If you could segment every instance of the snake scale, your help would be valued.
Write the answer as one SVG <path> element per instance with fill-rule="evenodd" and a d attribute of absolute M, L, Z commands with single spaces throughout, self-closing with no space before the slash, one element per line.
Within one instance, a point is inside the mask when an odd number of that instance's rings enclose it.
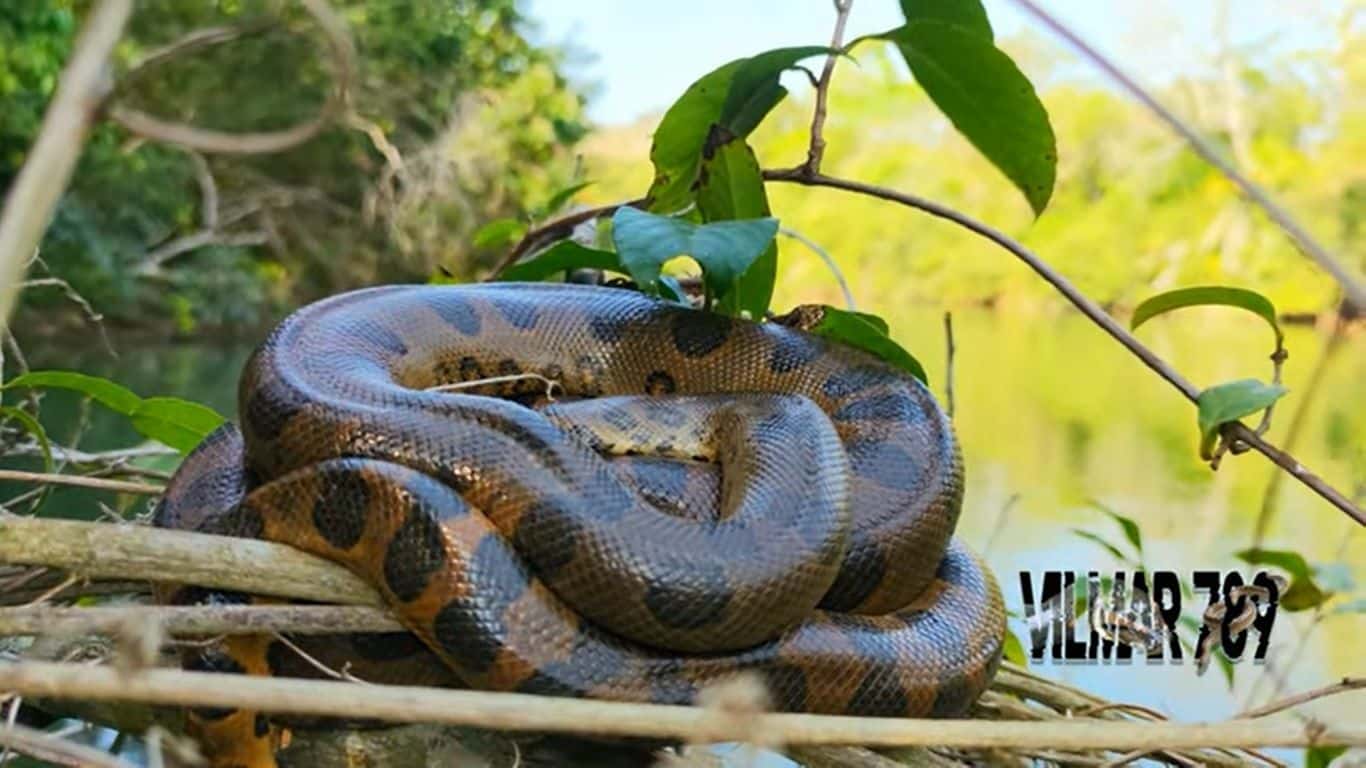
<path fill-rule="evenodd" d="M 332 656 L 369 663 L 370 679 L 443 681 L 483 689 L 688 704 L 704 685 L 748 669 L 762 676 L 779 710 L 874 716 L 961 716 L 989 683 L 1001 656 L 1005 616 L 999 589 L 983 562 L 952 538 L 964 489 L 960 452 L 947 418 L 921 383 L 858 350 L 776 323 L 759 323 L 686 308 L 619 288 L 511 283 L 464 286 L 388 286 L 342 294 L 305 307 L 283 321 L 249 360 L 239 386 L 240 427 L 220 427 L 178 469 L 156 514 L 157 525 L 276 540 L 339 562 L 374 585 L 411 633 L 331 639 Z M 287 655 L 267 639 L 245 637 L 191 659 L 190 667 L 256 674 L 288 674 Z M 274 728 L 253 713 L 196 709 L 202 731 L 237 731 L 209 739 L 211 752 L 233 752 L 229 740 L 273 738 Z M 170 600 L 242 599 L 185 587 Z M 271 764 L 268 758 L 238 749 L 228 763 Z"/>

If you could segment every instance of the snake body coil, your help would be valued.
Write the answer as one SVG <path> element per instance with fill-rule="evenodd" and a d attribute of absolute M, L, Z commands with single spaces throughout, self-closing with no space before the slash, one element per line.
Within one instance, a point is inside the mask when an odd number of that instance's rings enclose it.
<path fill-rule="evenodd" d="M 689 703 L 702 685 L 746 669 L 760 673 L 782 710 L 884 716 L 961 715 L 987 685 L 1001 656 L 1004 616 L 998 587 L 980 561 L 951 538 L 962 496 L 962 461 L 949 422 L 923 385 L 861 352 L 773 323 L 754 323 L 686 309 L 624 290 L 560 285 L 387 286 L 337 296 L 299 310 L 276 329 L 247 365 L 239 391 L 240 432 L 228 426 L 208 438 L 177 473 L 156 516 L 159 525 L 278 540 L 342 563 L 376 586 L 408 628 L 467 685 L 478 688 L 670 703 Z M 366 656 L 396 659 L 414 643 L 388 634 Z M 546 380 L 559 384 L 555 403 L 545 399 Z"/>

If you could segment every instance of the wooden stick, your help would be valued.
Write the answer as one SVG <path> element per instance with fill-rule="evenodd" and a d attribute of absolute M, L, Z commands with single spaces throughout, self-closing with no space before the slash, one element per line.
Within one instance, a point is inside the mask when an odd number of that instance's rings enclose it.
<path fill-rule="evenodd" d="M 763 713 L 747 719 L 696 707 L 650 705 L 489 692 L 367 684 L 362 693 L 353 683 L 288 679 L 151 669 L 122 674 L 110 668 L 44 662 L 0 663 L 0 689 L 30 696 L 165 703 L 182 706 L 214 706 L 322 716 L 369 718 L 399 722 L 431 722 L 502 730 L 685 739 L 695 743 L 718 741 L 754 741 L 790 744 L 853 744 L 871 747 L 926 746 L 977 748 L 1006 747 L 1046 749 L 1136 749 L 1158 744 L 1170 749 L 1207 746 L 1224 747 L 1366 745 L 1366 722 L 1304 722 L 1286 717 L 1206 723 L 1135 722 L 1067 720 L 1048 722 L 894 719 Z"/>
<path fill-rule="evenodd" d="M 73 608 L 41 606 L 35 607 L 0 608 L 0 636 L 27 635 L 81 635 L 118 633 L 132 622 L 139 626 L 154 622 L 166 633 L 173 636 L 235 635 L 280 632 L 305 635 L 404 631 L 404 627 L 382 609 L 362 606 L 324 606 L 292 605 L 162 606 L 130 605 L 129 606 Z"/>
<path fill-rule="evenodd" d="M 8 724 L 0 728 L 0 745 L 57 766 L 91 766 L 95 768 L 131 768 L 130 764 L 98 749 L 64 739 L 57 738 L 38 730 L 17 724 Z"/>
<path fill-rule="evenodd" d="M 383 603 L 374 589 L 341 566 L 287 546 L 261 541 L 131 525 L 120 525 L 10 516 L 0 518 L 0 564 L 29 564 L 60 568 L 91 578 L 143 579 L 155 582 L 173 582 L 266 595 L 341 604 L 379 606 Z"/>
<path fill-rule="evenodd" d="M 75 475 L 0 469 L 0 480 L 31 482 L 38 484 L 61 485 L 144 495 L 157 495 L 163 492 L 162 486 L 141 483 Z"/>

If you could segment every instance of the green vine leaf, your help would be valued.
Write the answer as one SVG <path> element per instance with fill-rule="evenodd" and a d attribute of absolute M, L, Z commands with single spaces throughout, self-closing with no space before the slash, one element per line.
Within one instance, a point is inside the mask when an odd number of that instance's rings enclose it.
<path fill-rule="evenodd" d="M 1265 409 L 1287 393 L 1286 387 L 1276 384 L 1265 384 L 1255 379 L 1243 379 L 1216 385 L 1201 392 L 1197 399 L 1198 413 L 1198 425 L 1201 438 L 1200 445 L 1200 456 L 1207 461 L 1213 459 L 1215 447 L 1218 441 L 1220 426 Z"/>
<path fill-rule="evenodd" d="M 828 48 L 817 45 L 779 49 L 732 61 L 705 75 L 690 86 L 666 112 L 655 132 L 650 154 L 655 176 L 647 196 L 650 211 L 676 214 L 693 204 L 693 187 L 698 178 L 704 147 L 714 125 L 720 125 L 736 137 L 742 138 L 748 135 L 787 93 L 778 83 L 779 74 L 805 58 L 828 52 Z"/>
<path fill-rule="evenodd" d="M 742 138 L 733 135 L 719 126 L 714 126 L 703 152 L 696 198 L 703 220 L 707 222 L 730 220 L 761 219 L 771 215 L 760 168 L 753 151 Z M 756 319 L 763 318 L 769 307 L 777 275 L 777 243 L 771 239 L 764 250 L 739 277 L 734 289 L 725 295 L 721 303 L 721 311 L 736 316 L 746 315 Z"/>
<path fill-rule="evenodd" d="M 90 397 L 112 411 L 128 417 L 134 428 L 145 437 L 161 442 L 184 453 L 190 451 L 206 436 L 224 422 L 223 417 L 206 406 L 177 398 L 167 397 L 141 398 L 123 386 L 109 380 L 76 372 L 55 370 L 51 371 L 34 371 L 11 380 L 4 387 L 56 388 L 75 391 Z"/>
<path fill-rule="evenodd" d="M 1133 547 L 1140 561 L 1143 555 L 1143 548 L 1141 528 L 1138 522 L 1113 510 L 1093 499 L 1090 503 L 1117 523 L 1121 528 L 1125 537 Z"/>
<path fill-rule="evenodd" d="M 1222 286 L 1199 286 L 1168 291 L 1151 297 L 1141 302 L 1134 311 L 1131 321 L 1131 329 L 1135 329 L 1154 317 L 1182 308 L 1197 306 L 1224 306 L 1244 309 L 1257 315 L 1266 321 L 1275 334 L 1278 347 L 1283 343 L 1283 334 L 1278 322 L 1275 308 L 1271 301 L 1258 292 L 1241 288 Z"/>
<path fill-rule="evenodd" d="M 1339 757 L 1347 751 L 1347 746 L 1318 746 L 1305 749 L 1305 768 L 1327 768 Z"/>
<path fill-rule="evenodd" d="M 887 332 L 887 323 L 879 318 L 872 318 L 865 313 L 852 312 L 828 306 L 822 306 L 820 320 L 809 329 L 811 333 L 861 349 L 910 374 L 922 383 L 927 385 L 927 376 L 921 363 L 908 351 L 891 339 Z"/>
<path fill-rule="evenodd" d="M 630 208 L 620 208 L 613 217 L 613 237 L 622 266 L 642 289 L 658 293 L 661 270 L 666 262 L 680 255 L 691 256 L 702 267 L 704 284 L 711 301 L 722 299 L 736 287 L 738 280 L 767 249 L 777 233 L 778 221 L 772 218 L 721 221 L 701 225 L 679 218 L 658 215 Z"/>
<path fill-rule="evenodd" d="M 1286 572 L 1291 576 L 1290 586 L 1279 597 L 1279 605 L 1289 611 L 1296 612 L 1316 607 L 1327 601 L 1334 593 L 1321 587 L 1315 580 L 1314 570 L 1302 555 L 1292 551 L 1251 548 L 1235 553 L 1235 557 L 1251 565 L 1270 565 Z"/>
<path fill-rule="evenodd" d="M 1003 658 L 1007 661 L 1022 666 L 1027 666 L 1027 658 L 1022 643 L 1016 634 L 1007 628 L 1003 643 Z"/>
<path fill-rule="evenodd" d="M 41 423 L 30 414 L 22 409 L 12 406 L 0 406 L 0 420 L 11 419 L 17 422 L 28 432 L 32 435 L 38 443 L 44 459 L 44 471 L 51 472 L 53 468 L 53 462 L 50 441 Z"/>
<path fill-rule="evenodd" d="M 624 272 L 617 253 L 589 248 L 571 240 L 562 240 L 504 271 L 497 280 L 507 282 L 537 282 L 545 280 L 552 276 L 575 269 L 586 268 Z"/>
<path fill-rule="evenodd" d="M 472 240 L 473 245 L 477 248 L 499 249 L 510 246 L 523 236 L 527 230 L 526 224 L 519 220 L 511 218 L 503 218 L 490 221 L 474 233 Z"/>
<path fill-rule="evenodd" d="M 988 42 L 994 42 L 994 36 L 987 13 L 982 3 L 977 0 L 901 0 L 900 5 L 904 17 L 908 23 L 919 21 L 932 20 L 951 24 L 965 31 L 976 34 Z"/>
<path fill-rule="evenodd" d="M 884 33 L 855 40 L 853 45 L 868 39 L 884 39 L 895 44 L 907 62 L 916 80 L 952 124 L 1023 193 L 1036 215 L 1041 214 L 1051 198 L 1056 177 L 1056 140 L 1046 111 L 1032 85 L 1009 56 L 994 46 L 984 14 L 945 0 L 924 4 L 908 1 L 908 24 Z"/>

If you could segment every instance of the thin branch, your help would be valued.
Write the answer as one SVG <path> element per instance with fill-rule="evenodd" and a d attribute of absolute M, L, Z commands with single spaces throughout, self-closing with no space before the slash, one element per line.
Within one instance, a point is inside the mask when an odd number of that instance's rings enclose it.
<path fill-rule="evenodd" d="M 810 132 L 810 142 L 807 159 L 802 167 L 808 173 L 819 173 L 826 145 L 823 133 L 824 124 L 827 117 L 827 105 L 828 93 L 834 70 L 841 53 L 846 23 L 854 0 L 834 0 L 836 19 L 830 45 L 832 51 L 827 57 L 816 87 L 814 112 Z"/>
<path fill-rule="evenodd" d="M 146 495 L 157 495 L 163 492 L 162 486 L 77 475 L 32 472 L 19 470 L 0 469 L 0 480 L 27 482 L 49 485 L 57 485 L 88 488 L 100 490 Z"/>
<path fill-rule="evenodd" d="M 848 283 L 838 265 L 826 250 L 809 238 L 797 231 L 781 226 L 778 233 L 798 241 L 816 254 L 825 264 L 837 281 L 847 308 L 851 310 L 857 310 L 856 302 Z"/>
<path fill-rule="evenodd" d="M 279 632 L 295 635 L 317 635 L 404 631 L 405 627 L 380 608 L 361 606 L 266 605 L 156 606 L 134 605 L 113 607 L 99 606 L 80 608 L 56 607 L 34 607 L 0 608 L 0 636 L 49 634 L 68 636 L 118 633 L 131 621 L 157 623 L 168 636 L 246 635 Z"/>
<path fill-rule="evenodd" d="M 1279 712 L 1311 701 L 1345 692 L 1366 688 L 1366 678 L 1343 677 L 1339 682 L 1289 696 L 1256 708 L 1246 710 L 1238 715 L 1239 718 L 1258 718 Z"/>
<path fill-rule="evenodd" d="M 286 713 L 405 722 L 432 722 L 512 731 L 686 739 L 693 742 L 736 741 L 793 744 L 857 744 L 865 746 L 1010 747 L 1053 749 L 1135 749 L 1157 743 L 1169 748 L 1281 746 L 1366 745 L 1366 722 L 1306 722 L 1287 717 L 1214 723 L 1190 723 L 1063 720 L 1040 722 L 867 718 L 793 714 L 757 714 L 743 719 L 697 707 L 637 704 L 521 694 L 369 684 L 359 696 L 353 683 L 217 674 L 153 668 L 122 674 L 110 668 L 44 662 L 0 663 L 0 688 L 28 696 L 226 707 Z"/>
<path fill-rule="evenodd" d="M 951 312 L 946 311 L 943 316 L 943 321 L 946 343 L 946 367 L 945 372 L 946 412 L 950 419 L 954 418 L 955 410 L 954 381 L 954 366 L 956 350 Z"/>
<path fill-rule="evenodd" d="M 1284 209 L 1263 190 L 1224 159 L 1215 147 L 1204 139 L 1139 85 L 1135 80 L 1084 41 L 1075 33 L 1031 0 L 1012 0 L 1020 7 L 1032 15 L 1075 48 L 1189 143 L 1193 150 L 1229 179 L 1247 198 L 1259 207 L 1285 232 L 1300 251 L 1333 276 L 1356 307 L 1366 308 L 1366 286 L 1330 254 Z"/>
<path fill-rule="evenodd" d="M 765 180 L 835 188 L 898 203 L 955 223 L 995 243 L 1013 254 L 1051 285 L 1081 312 L 1194 404 L 1201 391 L 1127 331 L 1097 304 L 1086 296 L 1038 256 L 999 230 L 948 207 L 920 197 L 861 182 L 818 174 L 807 174 L 798 169 L 763 172 Z M 1271 445 L 1238 421 L 1225 425 L 1226 438 L 1244 442 L 1264 455 L 1320 496 L 1365 527 L 1366 514 L 1342 493 L 1329 485 L 1291 456 Z"/>
<path fill-rule="evenodd" d="M 495 278 L 518 261 L 523 256 L 534 251 L 551 242 L 570 236 L 574 228 L 583 223 L 604 216 L 611 215 L 621 207 L 640 207 L 646 203 L 646 197 L 638 199 L 601 206 L 576 212 L 529 230 L 518 243 L 511 248 L 492 270 L 489 280 Z"/>
<path fill-rule="evenodd" d="M 0 745 L 57 766 L 92 766 L 96 768 L 133 768 L 130 764 L 104 751 L 54 736 L 29 727 L 17 724 L 9 724 L 0 728 Z"/>
<path fill-rule="evenodd" d="M 277 23 L 275 19 L 263 17 L 234 25 L 203 28 L 191 31 L 174 41 L 150 51 L 129 67 L 119 82 L 118 87 L 123 88 L 150 70 L 184 54 L 203 48 L 228 42 L 273 28 Z"/>
<path fill-rule="evenodd" d="M 76 44 L 75 51 L 62 74 L 55 94 L 44 116 L 43 124 L 23 166 L 11 186 L 0 215 L 0 329 L 5 328 L 26 268 L 36 251 L 59 199 L 66 187 L 91 125 L 96 107 L 108 91 L 109 83 L 105 69 L 107 61 L 132 11 L 132 0 L 104 0 L 92 10 Z"/>

